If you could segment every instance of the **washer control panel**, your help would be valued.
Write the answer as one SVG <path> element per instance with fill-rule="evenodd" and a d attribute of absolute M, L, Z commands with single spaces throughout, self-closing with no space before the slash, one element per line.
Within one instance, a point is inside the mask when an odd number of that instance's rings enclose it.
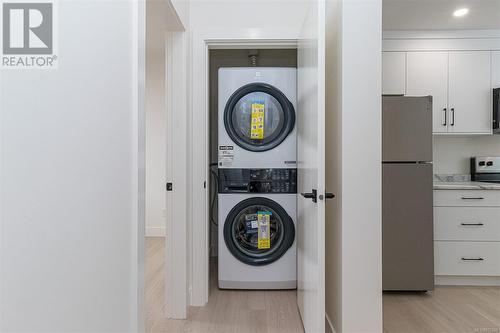
<path fill-rule="evenodd" d="M 297 169 L 218 169 L 218 187 L 219 193 L 297 193 Z"/>

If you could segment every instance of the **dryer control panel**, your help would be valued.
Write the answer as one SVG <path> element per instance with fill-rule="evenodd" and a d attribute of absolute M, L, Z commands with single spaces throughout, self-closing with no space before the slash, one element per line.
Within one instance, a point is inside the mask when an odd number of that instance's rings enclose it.
<path fill-rule="evenodd" d="M 297 193 L 297 169 L 218 169 L 218 189 L 219 193 Z"/>

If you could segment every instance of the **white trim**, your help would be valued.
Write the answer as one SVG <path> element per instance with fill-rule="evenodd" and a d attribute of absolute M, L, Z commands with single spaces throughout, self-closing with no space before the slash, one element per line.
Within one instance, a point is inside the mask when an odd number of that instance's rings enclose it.
<path fill-rule="evenodd" d="M 133 105 L 132 126 L 133 139 L 131 143 L 132 151 L 132 172 L 131 177 L 133 192 L 131 206 L 133 219 L 132 223 L 131 238 L 132 249 L 131 254 L 131 282 L 132 298 L 130 306 L 130 327 L 135 329 L 139 332 L 145 332 L 144 299 L 144 293 L 145 275 L 144 271 L 145 257 L 145 55 L 146 33 L 146 6 L 145 1 L 132 1 L 132 18 L 132 77 L 133 81 L 132 100 Z"/>
<path fill-rule="evenodd" d="M 500 38 L 482 39 L 413 39 L 384 39 L 382 42 L 382 51 L 407 51 L 409 52 L 414 51 L 481 51 L 500 50 Z"/>
<path fill-rule="evenodd" d="M 464 30 L 460 31 L 383 31 L 383 51 L 449 51 L 500 50 L 500 30 Z"/>
<path fill-rule="evenodd" d="M 190 297 L 190 305 L 197 306 L 203 306 L 208 302 L 209 284 L 209 197 L 207 189 L 202 185 L 209 180 L 208 168 L 209 162 L 209 124 L 208 120 L 209 106 L 209 49 L 214 48 L 232 49 L 237 48 L 296 48 L 298 33 L 287 29 L 272 29 L 272 31 L 266 31 L 250 29 L 215 29 L 213 30 L 193 31 L 191 37 L 191 73 L 188 86 L 191 93 L 189 100 L 190 110 L 189 174 L 188 221 L 190 221 L 189 250 L 191 254 L 191 260 L 189 269 Z"/>
<path fill-rule="evenodd" d="M 166 227 L 146 227 L 146 230 L 145 237 L 165 237 L 166 235 Z"/>
<path fill-rule="evenodd" d="M 455 286 L 500 286 L 500 276 L 435 276 L 435 285 L 440 286 L 444 286 L 448 285 Z"/>
<path fill-rule="evenodd" d="M 419 30 L 409 31 L 405 30 L 401 31 L 393 31 L 389 30 L 383 31 L 383 39 L 479 39 L 500 38 L 500 29 L 496 30 L 426 30 Z"/>

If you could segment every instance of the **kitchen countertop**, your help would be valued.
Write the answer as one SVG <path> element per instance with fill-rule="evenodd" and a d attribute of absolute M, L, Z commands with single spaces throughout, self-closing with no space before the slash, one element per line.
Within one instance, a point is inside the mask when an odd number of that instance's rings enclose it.
<path fill-rule="evenodd" d="M 500 184 L 493 183 L 479 182 L 470 181 L 462 182 L 450 182 L 434 181 L 434 189 L 437 190 L 500 190 Z"/>

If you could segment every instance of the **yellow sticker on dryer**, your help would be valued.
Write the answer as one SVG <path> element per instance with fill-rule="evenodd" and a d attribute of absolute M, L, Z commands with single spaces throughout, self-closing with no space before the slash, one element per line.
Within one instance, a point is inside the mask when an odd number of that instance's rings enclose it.
<path fill-rule="evenodd" d="M 264 139 L 264 122 L 265 104 L 263 103 L 255 102 L 250 106 L 252 107 L 251 118 L 251 129 L 250 133 L 251 139 L 256 140 L 260 140 Z"/>
<path fill-rule="evenodd" d="M 257 214 L 258 226 L 258 249 L 270 249 L 271 244 L 270 243 L 270 218 L 272 214 L 271 212 L 258 212 Z"/>

